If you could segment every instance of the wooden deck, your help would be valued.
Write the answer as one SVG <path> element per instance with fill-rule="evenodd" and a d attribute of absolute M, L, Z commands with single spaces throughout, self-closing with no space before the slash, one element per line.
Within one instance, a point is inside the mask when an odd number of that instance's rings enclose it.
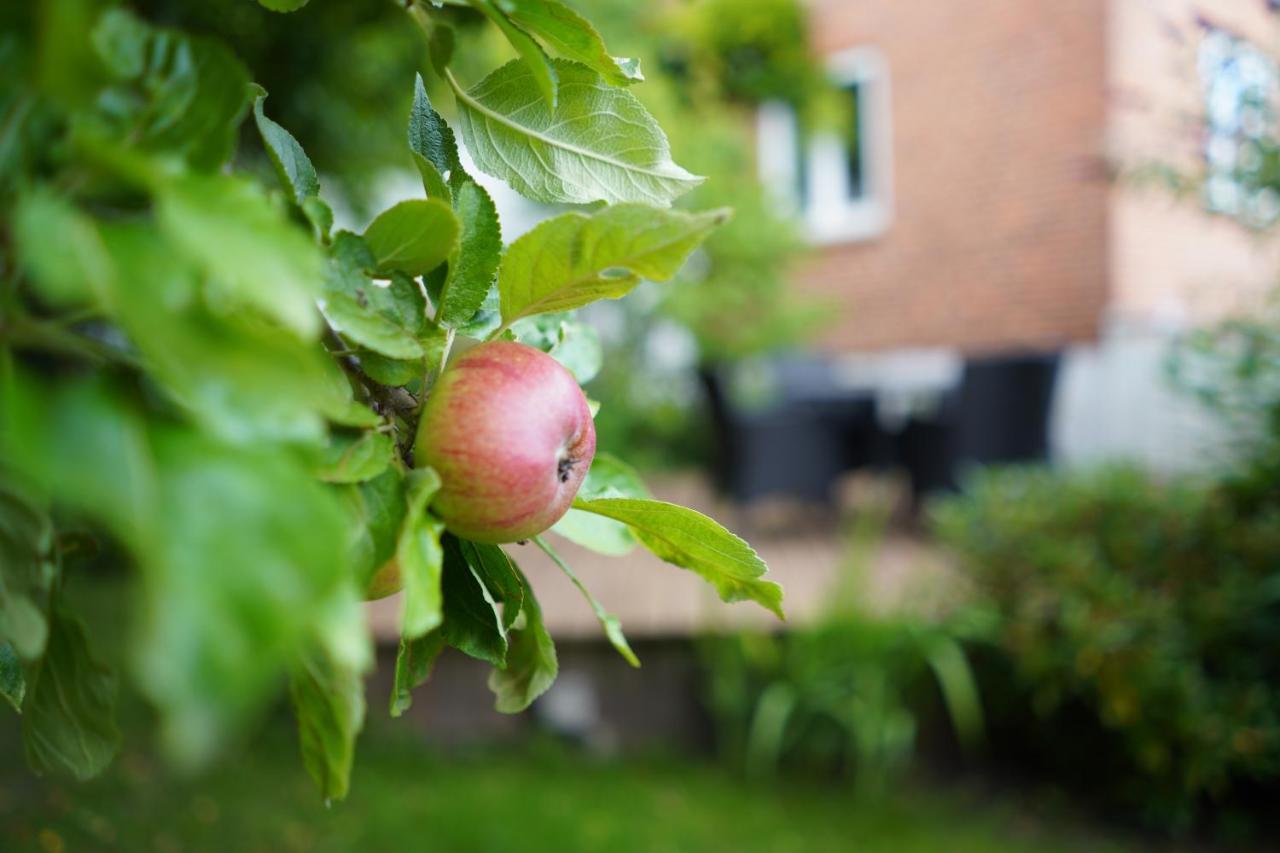
<path fill-rule="evenodd" d="M 820 616 L 844 595 L 862 600 L 873 610 L 934 606 L 949 583 L 950 569 L 936 551 L 918 538 L 899 532 L 871 536 L 870 542 L 857 534 L 856 507 L 841 512 L 843 519 L 815 517 L 813 512 L 756 512 L 750 518 L 717 500 L 706 481 L 693 473 L 655 478 L 649 483 L 656 497 L 704 511 L 748 539 L 770 567 L 769 577 L 784 586 L 788 624 L 802 624 Z M 548 539 L 597 599 L 620 620 L 630 638 L 684 636 L 701 631 L 753 627 L 769 629 L 779 626 L 777 619 L 753 603 L 722 604 L 708 584 L 692 573 L 659 561 L 640 548 L 626 557 L 603 557 L 552 535 Z M 506 547 L 531 579 L 552 634 L 566 638 L 598 636 L 600 629 L 592 611 L 578 591 L 542 552 L 531 545 Z M 378 639 L 390 641 L 398 635 L 400 596 L 369 604 L 370 620 Z"/>

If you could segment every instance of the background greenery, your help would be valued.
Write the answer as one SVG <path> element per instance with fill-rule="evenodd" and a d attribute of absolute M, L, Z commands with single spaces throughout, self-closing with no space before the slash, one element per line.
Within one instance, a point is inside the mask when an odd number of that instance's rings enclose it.
<path fill-rule="evenodd" d="M 1162 477 L 1126 466 L 1066 473 L 1041 470 L 988 471 L 972 476 L 964 493 L 934 506 L 934 528 L 973 582 L 987 637 L 976 649 L 984 663 L 984 698 L 1002 736 L 992 741 L 995 751 L 1031 760 L 1042 771 L 1114 806 L 1131 808 L 1151 824 L 1177 830 L 1215 822 L 1268 820 L 1263 804 L 1280 790 L 1280 537 L 1280 506 L 1277 329 L 1273 316 L 1261 315 L 1190 335 L 1171 355 L 1171 374 L 1229 424 L 1236 443 L 1220 456 L 1216 475 Z"/>
<path fill-rule="evenodd" d="M 305 764 L 326 800 L 343 799 L 365 710 L 363 683 L 373 652 L 360 601 L 385 570 L 405 592 L 390 714 L 401 714 L 446 644 L 489 663 L 497 710 L 519 713 L 552 684 L 559 666 L 531 584 L 497 545 L 458 540 L 436 493 L 502 467 L 500 458 L 462 472 L 413 466 L 431 455 L 428 397 L 454 349 L 500 338 L 541 348 L 585 383 L 600 367 L 594 332 L 567 313 L 673 276 L 728 211 L 669 211 L 670 202 L 704 180 L 676 165 L 660 127 L 631 92 L 636 63 L 612 58 L 591 24 L 554 0 L 502 4 L 472 0 L 469 13 L 424 2 L 306 12 L 282 25 L 266 8 L 295 12 L 306 0 L 269 0 L 235 9 L 180 3 L 150 5 L 152 20 L 106 0 L 58 0 L 4 11 L 0 48 L 0 572 L 0 695 L 19 715 L 27 761 L 35 771 L 93 778 L 122 748 L 114 712 L 120 694 L 145 696 L 166 755 L 187 769 L 212 763 L 223 744 L 249 728 L 287 682 Z M 750 546 L 703 514 L 651 499 L 628 466 L 601 453 L 575 503 L 576 521 L 564 536 L 610 554 L 638 544 L 706 578 L 726 601 L 754 598 L 781 618 L 781 591 Z M 69 605 L 65 588 L 87 567 L 77 541 L 85 534 L 129 574 L 133 601 L 130 641 L 109 658 Z M 475 164 L 536 203 L 567 209 L 504 245 L 493 200 L 467 172 L 454 135 L 415 70 L 450 88 L 458 134 Z M 331 208 L 388 203 L 365 185 L 411 165 L 419 177 L 357 234 Z M 343 181 L 325 180 L 279 116 L 297 117 Z M 613 646 L 635 663 L 619 625 L 580 585 Z M 346 132 L 373 109 L 388 118 L 371 129 L 385 144 Z M 512 62 L 485 45 L 501 33 L 519 56 Z M 263 81 L 289 94 L 272 102 Z"/>
<path fill-rule="evenodd" d="M 130 751 L 107 777 L 75 790 L 56 783 L 35 783 L 15 771 L 13 743 L 0 737 L 0 844 L 9 850 L 64 849 L 323 851 L 428 849 L 442 851 L 694 851 L 720 849 L 740 851 L 845 851 L 853 844 L 865 851 L 1048 851 L 1124 849 L 1072 824 L 1070 817 L 1050 810 L 1045 818 L 1016 801 L 993 801 L 979 790 L 943 790 L 914 786 L 879 795 L 859 795 L 821 781 L 797 779 L 744 786 L 740 778 L 720 767 L 667 755 L 601 759 L 582 755 L 545 740 L 515 748 L 474 748 L 444 753 L 401 731 L 393 734 L 375 726 L 365 737 L 349 800 L 326 811 L 297 765 L 292 733 L 278 723 L 211 776 L 191 781 L 174 780 L 148 755 Z"/>

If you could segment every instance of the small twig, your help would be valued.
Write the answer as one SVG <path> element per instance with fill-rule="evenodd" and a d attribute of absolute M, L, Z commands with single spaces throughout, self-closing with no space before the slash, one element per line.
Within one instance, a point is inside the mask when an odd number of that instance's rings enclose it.
<path fill-rule="evenodd" d="M 328 345 L 327 352 L 333 357 L 363 395 L 366 402 L 372 402 L 379 413 L 391 416 L 410 411 L 414 411 L 419 403 L 406 389 L 384 385 L 373 380 L 360 368 L 357 355 L 333 328 L 326 323 L 324 339 Z"/>

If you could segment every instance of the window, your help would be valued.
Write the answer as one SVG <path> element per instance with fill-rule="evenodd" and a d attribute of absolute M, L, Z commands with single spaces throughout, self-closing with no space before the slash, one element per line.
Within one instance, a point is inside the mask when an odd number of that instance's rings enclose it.
<path fill-rule="evenodd" d="M 1204 155 L 1206 163 L 1204 205 L 1211 211 L 1234 217 L 1249 225 L 1261 227 L 1273 224 L 1280 216 L 1280 199 L 1275 190 L 1260 179 L 1268 159 L 1274 160 L 1278 152 L 1272 140 L 1276 130 L 1275 105 L 1280 89 L 1280 79 L 1275 61 L 1255 46 L 1222 30 L 1210 29 L 1205 34 L 1198 52 L 1198 67 L 1205 99 Z"/>
<path fill-rule="evenodd" d="M 785 208 L 802 217 L 817 242 L 835 242 L 872 238 L 884 232 L 890 222 L 892 207 L 892 180 L 890 102 L 887 66 L 879 51 L 869 48 L 856 48 L 833 55 L 827 65 L 832 78 L 848 100 L 848 127 L 818 131 L 803 139 L 793 110 L 782 101 L 763 104 L 758 114 L 759 166 L 760 179 Z"/>

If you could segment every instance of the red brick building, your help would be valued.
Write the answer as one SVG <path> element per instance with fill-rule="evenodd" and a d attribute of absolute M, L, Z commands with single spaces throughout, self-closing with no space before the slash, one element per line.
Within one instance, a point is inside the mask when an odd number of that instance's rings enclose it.
<path fill-rule="evenodd" d="M 1276 15 L 1267 0 L 976 0 L 961 4 L 916 0 L 810 0 L 814 44 L 857 104 L 859 139 L 852 152 L 831 138 L 797 144 L 785 114 L 768 105 L 761 113 L 761 175 L 804 212 L 821 248 L 797 279 L 801 288 L 835 301 L 842 313 L 825 338 L 827 349 L 843 352 L 919 347 L 952 347 L 966 353 L 1029 347 L 1054 349 L 1105 338 L 1117 327 L 1133 330 L 1201 322 L 1257 296 L 1273 281 L 1275 253 L 1241 225 L 1174 198 L 1167 190 L 1115 179 L 1116 172 L 1160 163 L 1198 171 L 1205 159 L 1206 93 L 1219 69 L 1206 61 L 1206 39 L 1271 49 L 1280 36 Z"/>
<path fill-rule="evenodd" d="M 808 0 L 814 44 L 853 108 L 856 133 L 800 133 L 789 107 L 766 103 L 758 113 L 759 176 L 814 234 L 815 253 L 797 275 L 796 287 L 824 298 L 838 313 L 820 344 L 850 366 L 851 382 L 886 390 L 955 381 L 961 357 L 1032 350 L 1063 354 L 1050 418 L 1054 459 L 1069 462 L 1121 456 L 1173 468 L 1211 458 L 1201 451 L 1211 430 L 1202 413 L 1168 387 L 1161 367 L 1172 334 L 1254 306 L 1274 287 L 1280 254 L 1270 232 L 1240 224 L 1271 225 L 1280 217 L 1280 199 L 1239 180 L 1251 136 L 1276 136 L 1280 81 L 1274 52 L 1280 36 L 1276 0 L 976 0 L 961 4 L 916 0 Z M 1181 197 L 1149 176 L 1159 173 L 1201 177 Z"/>

